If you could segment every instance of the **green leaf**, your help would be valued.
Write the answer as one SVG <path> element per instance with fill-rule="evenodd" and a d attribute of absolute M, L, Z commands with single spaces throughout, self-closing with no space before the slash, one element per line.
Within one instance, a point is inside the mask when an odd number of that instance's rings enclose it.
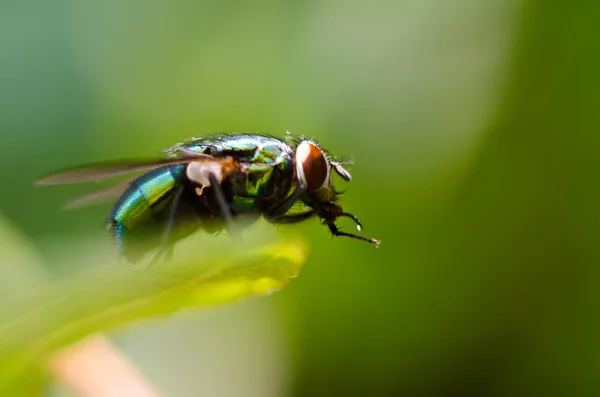
<path fill-rule="evenodd" d="M 3 216 L 0 216 L 0 271 L 3 275 L 0 279 L 0 302 L 3 302 L 16 296 L 21 294 L 28 289 L 45 281 L 46 275 L 42 266 L 40 266 L 40 261 L 34 253 L 35 251 L 30 245 L 28 241 L 16 231 Z"/>
<path fill-rule="evenodd" d="M 86 261 L 81 260 L 78 268 L 86 270 L 57 281 L 49 282 L 16 301 L 4 301 L 0 304 L 0 395 L 11 394 L 20 391 L 37 376 L 42 373 L 46 358 L 56 349 L 90 334 L 125 325 L 141 319 L 163 315 L 187 308 L 212 306 L 234 301 L 247 297 L 263 295 L 277 291 L 298 275 L 305 258 L 304 251 L 298 242 L 283 241 L 278 235 L 253 233 L 253 237 L 244 235 L 240 240 L 233 240 L 226 236 L 207 240 L 206 236 L 197 244 L 186 243 L 182 254 L 172 262 L 151 268 L 131 266 L 118 262 L 86 269 Z"/>

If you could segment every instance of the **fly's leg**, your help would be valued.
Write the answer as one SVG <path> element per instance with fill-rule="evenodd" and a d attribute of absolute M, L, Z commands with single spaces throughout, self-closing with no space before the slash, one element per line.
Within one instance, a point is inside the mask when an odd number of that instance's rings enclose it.
<path fill-rule="evenodd" d="M 179 186 L 176 191 L 173 201 L 171 211 L 168 222 L 162 237 L 161 242 L 161 246 L 164 247 L 168 245 L 169 240 L 173 226 L 181 200 L 182 195 L 184 188 L 183 186 Z"/>
<path fill-rule="evenodd" d="M 311 210 L 306 212 L 290 215 L 286 215 L 270 220 L 271 223 L 280 224 L 292 224 L 301 222 L 311 218 L 316 215 L 316 211 Z"/>
<path fill-rule="evenodd" d="M 229 205 L 226 199 L 223 191 L 214 174 L 210 172 L 208 176 L 210 182 L 210 186 L 214 189 L 216 199 L 221 213 L 225 219 L 227 224 L 227 228 L 229 232 L 234 232 L 234 227 L 233 216 Z"/>
<path fill-rule="evenodd" d="M 152 267 L 161 261 L 163 262 L 167 262 L 171 260 L 173 256 L 173 247 L 169 243 L 174 222 L 177 215 L 184 187 L 178 187 L 174 196 L 168 221 L 163 232 L 158 250 L 151 262 L 149 263 L 148 267 Z"/>
<path fill-rule="evenodd" d="M 339 217 L 346 217 L 351 219 L 356 223 L 357 227 L 357 228 L 360 232 L 362 229 L 362 225 L 361 223 L 355 215 L 348 213 L 344 212 L 335 213 L 335 216 L 330 219 L 326 219 L 323 223 L 323 224 L 327 224 L 335 222 Z"/>
<path fill-rule="evenodd" d="M 152 261 L 146 266 L 149 268 L 153 267 L 159 263 L 164 263 L 169 262 L 172 260 L 173 256 L 173 247 L 171 246 L 160 246 L 155 254 L 152 259 Z"/>
<path fill-rule="evenodd" d="M 346 217 L 352 219 L 356 224 L 359 231 L 362 229 L 362 224 L 355 215 L 343 211 L 340 206 L 330 205 L 326 208 L 322 205 L 316 208 L 318 216 L 323 219 L 323 224 L 328 226 L 331 233 L 335 236 L 343 236 L 367 242 L 379 247 L 381 241 L 376 239 L 365 237 L 359 235 L 343 232 L 334 223 L 341 217 Z"/>
<path fill-rule="evenodd" d="M 290 209 L 306 189 L 306 186 L 301 185 L 296 188 L 296 190 L 281 203 L 271 208 L 264 214 L 266 219 L 271 222 L 275 224 L 276 219 L 281 217 L 285 215 Z"/>
<path fill-rule="evenodd" d="M 375 245 L 378 248 L 380 244 L 380 240 L 378 240 L 361 236 L 353 234 L 340 231 L 338 227 L 333 223 L 329 223 L 328 225 L 329 229 L 334 236 L 343 236 L 363 241 L 368 242 Z"/>

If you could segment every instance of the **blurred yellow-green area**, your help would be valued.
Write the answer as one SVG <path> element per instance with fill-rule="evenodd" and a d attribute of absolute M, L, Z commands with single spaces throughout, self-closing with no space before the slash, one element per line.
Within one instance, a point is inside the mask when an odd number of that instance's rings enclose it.
<path fill-rule="evenodd" d="M 185 138 L 220 132 L 261 132 L 283 137 L 286 131 L 313 137 L 334 154 L 354 160 L 351 183 L 336 180 L 346 210 L 357 215 L 365 225 L 362 234 L 383 240 L 380 248 L 349 239 L 331 237 L 318 220 L 273 229 L 263 222 L 251 227 L 254 233 L 273 233 L 306 248 L 306 260 L 299 277 L 278 293 L 211 309 L 183 311 L 111 330 L 108 335 L 157 388 L 168 396 L 534 396 L 538 395 L 591 396 L 600 394 L 600 195 L 598 165 L 600 154 L 600 3 L 535 0 L 269 1 L 24 1 L 6 0 L 0 3 L 0 160 L 2 222 L 0 308 L 10 308 L 17 296 L 35 295 L 40 278 L 69 283 L 70 276 L 86 269 L 102 267 L 101 259 L 118 255 L 103 227 L 110 204 L 75 212 L 59 211 L 63 202 L 94 187 L 34 188 L 32 183 L 38 176 L 60 168 L 98 161 L 150 156 Z M 200 261 L 210 246 L 215 258 L 213 237 L 203 234 L 193 248 Z M 98 294 L 98 307 L 112 298 Z M 70 395 L 53 387 L 52 395 Z M 41 263 L 41 271 L 24 264 Z"/>

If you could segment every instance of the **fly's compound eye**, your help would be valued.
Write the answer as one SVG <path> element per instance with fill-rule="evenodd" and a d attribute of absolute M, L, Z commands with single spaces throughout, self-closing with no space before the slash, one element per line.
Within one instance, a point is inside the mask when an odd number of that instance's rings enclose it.
<path fill-rule="evenodd" d="M 312 190 L 316 190 L 322 187 L 328 179 L 329 175 L 329 169 L 328 162 L 324 154 L 320 148 L 311 142 L 303 142 L 297 147 L 296 154 L 296 165 L 299 179 L 306 183 L 307 187 Z"/>

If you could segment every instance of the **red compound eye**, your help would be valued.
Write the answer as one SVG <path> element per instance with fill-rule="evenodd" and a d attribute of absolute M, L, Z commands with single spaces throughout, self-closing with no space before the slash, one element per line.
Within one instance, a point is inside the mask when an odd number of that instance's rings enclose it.
<path fill-rule="evenodd" d="M 328 163 L 321 149 L 314 144 L 309 142 L 302 142 L 298 147 L 296 151 L 296 156 L 297 166 L 302 170 L 309 189 L 315 190 L 323 186 L 328 175 Z"/>

